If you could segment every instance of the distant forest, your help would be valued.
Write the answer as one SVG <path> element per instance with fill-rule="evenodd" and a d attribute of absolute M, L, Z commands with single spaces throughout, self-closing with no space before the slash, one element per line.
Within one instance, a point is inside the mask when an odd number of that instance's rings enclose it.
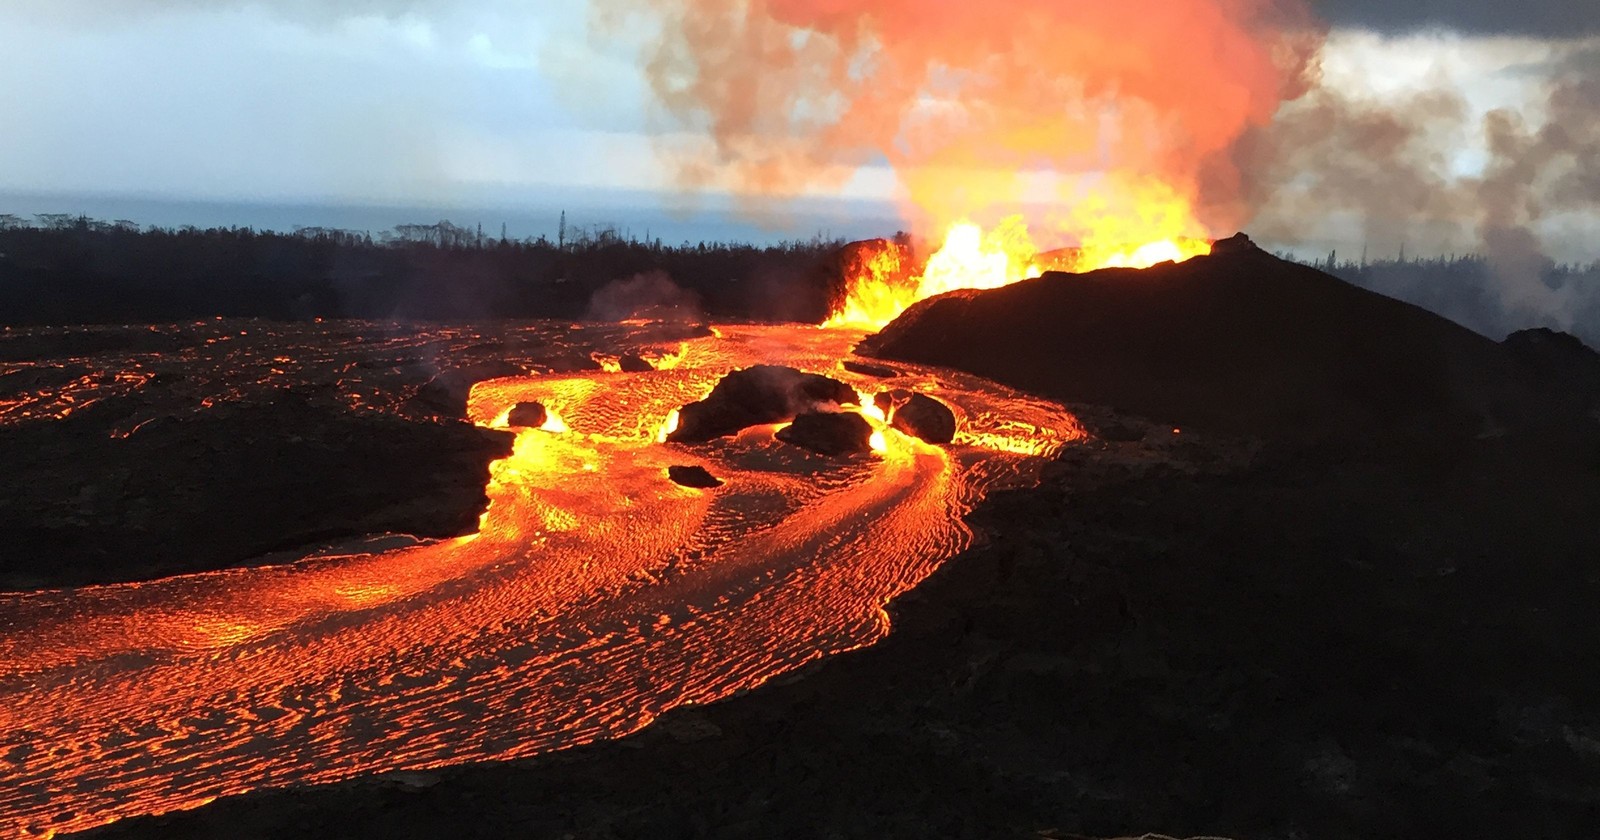
<path fill-rule="evenodd" d="M 1478 255 L 1388 259 L 1376 261 L 1341 261 L 1332 253 L 1325 260 L 1308 262 L 1314 267 L 1359 286 L 1420 306 L 1497 340 L 1515 331 L 1532 327 L 1547 327 L 1571 333 L 1593 347 L 1600 347 L 1600 260 L 1586 265 L 1545 264 L 1512 271 Z"/>
<path fill-rule="evenodd" d="M 381 235 L 315 227 L 283 233 L 247 229 L 147 228 L 131 222 L 52 214 L 31 218 L 0 214 L 0 324 L 166 323 L 221 316 L 277 319 L 344 318 L 414 321 L 463 321 L 490 318 L 619 318 L 635 313 L 734 320 L 821 321 L 839 287 L 839 241 L 816 239 L 761 247 L 737 243 L 641 241 L 606 228 L 562 229 L 554 242 L 547 238 L 516 240 L 447 222 L 403 225 Z M 1481 256 L 1352 262 L 1331 254 L 1308 264 L 1361 286 L 1420 305 L 1498 340 L 1518 329 L 1543 325 L 1574 333 L 1591 345 L 1600 344 L 1600 261 L 1586 266 L 1551 265 L 1514 281 Z"/>
<path fill-rule="evenodd" d="M 740 320 L 819 321 L 826 317 L 831 289 L 838 284 L 836 256 L 841 243 L 819 239 L 766 246 L 708 242 L 667 243 L 626 238 L 611 229 L 562 229 L 555 242 L 545 238 L 515 240 L 448 223 L 402 225 L 382 235 L 317 227 L 282 233 L 248 229 L 144 228 L 129 221 L 105 221 L 70 215 L 41 215 L 32 220 L 0 214 L 0 323 L 11 325 L 174 322 L 222 316 L 276 319 L 345 318 L 412 321 L 464 321 L 491 318 L 625 318 L 631 309 Z M 590 311 L 597 301 L 605 311 Z"/>

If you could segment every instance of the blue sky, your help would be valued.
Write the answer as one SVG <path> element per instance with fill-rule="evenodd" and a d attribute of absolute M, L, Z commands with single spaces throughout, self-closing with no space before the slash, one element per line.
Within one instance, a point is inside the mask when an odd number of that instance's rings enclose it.
<path fill-rule="evenodd" d="M 432 0 L 282 0 L 269 4 L 243 0 L 78 0 L 71 2 L 8 3 L 0 9 L 0 191 L 153 194 L 187 199 L 469 204 L 538 195 L 546 203 L 622 189 L 655 193 L 664 204 L 678 200 L 666 167 L 655 156 L 650 135 L 659 128 L 628 43 L 597 43 L 588 36 L 585 5 L 490 0 L 469 5 Z M 1384 35 L 1337 29 L 1327 53 L 1329 72 L 1343 88 L 1382 98 L 1429 85 L 1459 89 L 1478 110 L 1533 102 L 1540 80 L 1517 69 L 1549 57 L 1550 43 L 1533 36 L 1436 32 Z M 894 186 L 890 173 L 868 167 L 841 192 L 845 197 L 888 199 Z M 1463 145 L 1460 164 L 1470 169 L 1475 150 Z"/>
<path fill-rule="evenodd" d="M 587 48 L 582 10 L 527 15 L 469 14 L 388 17 L 300 17 L 246 5 L 81 19 L 74 14 L 18 10 L 14 5 L 0 11 L 0 83 L 11 127 L 0 134 L 0 187 L 34 190 L 149 191 L 188 197 L 404 200 L 445 197 L 495 183 L 652 187 L 657 173 L 641 135 L 642 92 L 628 67 Z M 585 78 L 573 82 L 563 68 L 582 61 Z"/>

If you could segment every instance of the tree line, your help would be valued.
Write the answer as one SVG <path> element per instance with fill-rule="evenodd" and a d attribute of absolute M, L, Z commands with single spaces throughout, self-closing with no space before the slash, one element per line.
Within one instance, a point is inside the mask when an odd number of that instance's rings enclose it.
<path fill-rule="evenodd" d="M 583 318 L 595 291 L 640 275 L 665 275 L 696 300 L 706 316 L 727 319 L 819 321 L 826 316 L 839 242 L 820 238 L 761 246 L 707 241 L 670 244 L 626 236 L 611 228 L 563 228 L 557 242 L 544 237 L 513 239 L 446 222 L 401 225 L 381 234 L 309 226 L 287 233 L 241 228 L 143 227 L 125 220 L 108 221 L 64 214 L 43 214 L 32 219 L 0 214 L 0 324 L 163 323 L 221 316 L 279 319 L 342 318 L 437 321 L 495 318 Z"/>
<path fill-rule="evenodd" d="M 404 224 L 380 233 L 308 226 L 288 233 L 241 228 L 144 227 L 127 220 L 101 220 L 73 214 L 43 214 L 30 218 L 0 213 L 0 324 L 166 323 L 223 316 L 292 320 L 318 318 L 460 322 L 493 318 L 585 318 L 598 291 L 645 275 L 656 280 L 639 288 L 659 288 L 667 277 L 711 319 L 821 322 L 840 291 L 840 241 L 821 238 L 762 246 L 708 241 L 667 244 L 658 239 L 638 239 L 608 227 L 561 227 L 556 240 L 540 237 L 514 239 L 449 222 Z M 1366 288 L 1412 302 L 1496 339 L 1518 329 L 1543 325 L 1572 332 L 1591 345 L 1600 345 L 1600 262 L 1587 265 L 1546 264 L 1537 271 L 1513 274 L 1480 255 L 1352 261 L 1333 253 L 1307 264 Z"/>
<path fill-rule="evenodd" d="M 1591 346 L 1600 346 L 1600 260 L 1587 264 L 1544 262 L 1539 264 L 1507 266 L 1478 254 L 1350 260 L 1340 260 L 1335 250 L 1324 259 L 1310 260 L 1307 264 L 1359 286 L 1418 305 L 1497 340 L 1514 331 L 1542 325 L 1574 334 Z"/>

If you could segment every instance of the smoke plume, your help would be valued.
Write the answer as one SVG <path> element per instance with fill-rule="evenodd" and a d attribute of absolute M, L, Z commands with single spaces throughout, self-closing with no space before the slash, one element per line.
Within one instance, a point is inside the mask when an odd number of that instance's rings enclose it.
<path fill-rule="evenodd" d="M 1552 260 L 1542 224 L 1560 213 L 1600 214 L 1600 47 L 1574 50 L 1548 68 L 1540 100 L 1518 109 L 1502 108 L 1477 116 L 1457 93 L 1429 89 L 1382 101 L 1362 100 L 1323 86 L 1283 112 L 1273 124 L 1250 133 L 1236 149 L 1236 164 L 1248 177 L 1241 195 L 1254 216 L 1253 231 L 1267 240 L 1294 243 L 1334 216 L 1358 221 L 1367 241 L 1387 243 L 1407 235 L 1484 255 L 1510 321 L 1535 319 L 1568 327 L 1574 307 L 1570 290 L 1548 287 L 1543 278 Z M 1458 160 L 1464 149 L 1482 148 L 1483 166 L 1464 171 Z"/>
<path fill-rule="evenodd" d="M 586 318 L 596 321 L 620 321 L 638 318 L 679 322 L 702 322 L 704 317 L 698 295 L 677 285 L 665 271 L 652 271 L 613 281 L 596 291 L 591 298 Z"/>
<path fill-rule="evenodd" d="M 686 187 L 725 187 L 750 196 L 784 195 L 839 183 L 860 165 L 885 160 L 896 170 L 912 219 L 930 228 L 962 217 L 1014 212 L 1023 201 L 1074 196 L 1074 204 L 1114 204 L 1125 196 L 1189 206 L 1206 196 L 1227 195 L 1241 182 L 1229 152 L 1242 135 L 1269 124 L 1283 101 L 1302 95 L 1310 82 L 1322 33 L 1300 0 L 1026 0 L 998 5 L 945 0 L 595 0 L 594 25 L 602 38 L 646 26 L 649 46 L 641 61 L 663 116 L 681 130 L 665 150 Z M 1220 201 L 1210 227 L 1236 224 L 1237 202 Z M 1082 220 L 1062 219 L 1059 224 L 1080 228 Z"/>

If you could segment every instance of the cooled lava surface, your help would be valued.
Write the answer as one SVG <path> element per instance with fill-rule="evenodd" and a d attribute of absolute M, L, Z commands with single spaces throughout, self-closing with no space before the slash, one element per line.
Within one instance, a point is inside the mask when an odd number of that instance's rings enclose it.
<path fill-rule="evenodd" d="M 672 344 L 626 373 L 614 348 L 650 342 L 645 326 L 585 331 L 550 323 L 522 327 L 519 340 L 550 353 L 597 360 L 593 371 L 532 373 L 587 364 L 524 365 L 531 372 L 478 382 L 470 391 L 465 412 L 480 427 L 503 428 L 516 405 L 536 402 L 548 411 L 542 427 L 517 429 L 513 453 L 491 467 L 488 507 L 475 534 L 380 552 L 321 554 L 285 564 L 245 567 L 132 583 L 0 594 L 0 763 L 0 835 L 73 832 L 132 815 L 161 813 L 264 787 L 531 754 L 633 732 L 670 708 L 727 697 L 824 655 L 871 644 L 887 632 L 886 602 L 919 582 L 972 539 L 961 518 L 991 489 L 1030 482 L 1038 465 L 1084 435 L 1074 417 L 1058 406 L 967 375 L 906 363 L 887 380 L 843 367 L 861 331 L 790 326 L 728 326 Z M 873 416 L 876 452 L 830 458 L 777 440 L 782 423 L 750 427 L 729 438 L 698 444 L 663 443 L 676 410 L 706 395 L 727 372 L 769 362 L 827 375 L 860 389 L 861 405 L 887 387 L 932 395 L 955 410 L 959 428 L 951 446 L 925 444 Z M 335 362 L 352 373 L 334 387 L 353 410 L 400 413 L 423 410 L 361 383 L 374 369 L 343 358 L 344 348 L 257 337 L 239 360 L 193 355 L 188 381 L 202 389 L 255 368 L 286 373 Z M 65 360 L 55 382 L 37 365 L 11 364 L 8 375 L 44 377 L 0 407 L 0 423 L 48 423 L 148 384 L 155 373 L 130 361 L 124 371 L 78 370 Z M 702 468 L 724 484 L 702 490 L 672 481 L 671 468 Z M 129 434 L 161 412 L 130 412 L 113 432 Z M 144 353 L 137 347 L 95 345 L 83 353 Z M 162 346 L 151 359 L 183 356 L 183 348 Z M 171 342 L 156 331 L 137 340 Z"/>

